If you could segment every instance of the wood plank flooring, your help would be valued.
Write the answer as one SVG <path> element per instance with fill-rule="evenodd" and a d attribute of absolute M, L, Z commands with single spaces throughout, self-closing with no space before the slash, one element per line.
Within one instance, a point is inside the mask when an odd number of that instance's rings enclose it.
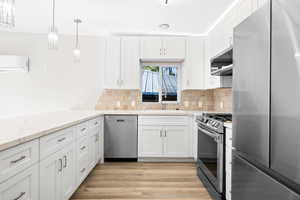
<path fill-rule="evenodd" d="M 94 200 L 98 199 L 105 200 L 150 200 L 212 200 L 196 174 L 196 169 L 195 164 L 191 163 L 106 163 L 96 167 L 72 197 L 71 200 Z"/>

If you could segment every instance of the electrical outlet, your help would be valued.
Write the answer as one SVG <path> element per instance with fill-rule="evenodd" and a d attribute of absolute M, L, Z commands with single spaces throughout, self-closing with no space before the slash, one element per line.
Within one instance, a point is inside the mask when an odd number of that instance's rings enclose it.
<path fill-rule="evenodd" d="M 185 107 L 189 107 L 189 101 L 185 101 L 184 104 Z"/>
<path fill-rule="evenodd" d="M 121 107 L 121 103 L 122 102 L 118 101 L 117 100 L 116 105 L 119 109 Z"/>
<path fill-rule="evenodd" d="M 198 102 L 198 107 L 201 108 L 203 107 L 203 102 L 201 101 Z"/>
<path fill-rule="evenodd" d="M 132 101 L 131 104 L 132 107 L 135 107 L 136 106 L 136 102 L 134 101 Z"/>
<path fill-rule="evenodd" d="M 222 100 L 220 103 L 220 108 L 223 109 L 224 108 L 224 104 Z"/>

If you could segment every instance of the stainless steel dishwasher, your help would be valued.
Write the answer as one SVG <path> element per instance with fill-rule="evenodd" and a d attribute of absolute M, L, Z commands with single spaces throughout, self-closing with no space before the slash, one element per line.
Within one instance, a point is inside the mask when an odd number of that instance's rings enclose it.
<path fill-rule="evenodd" d="M 113 159 L 132 159 L 136 160 L 137 156 L 138 128 L 138 117 L 134 115 L 105 115 L 105 124 L 104 143 L 105 141 L 104 148 L 104 156 L 106 160 Z"/>

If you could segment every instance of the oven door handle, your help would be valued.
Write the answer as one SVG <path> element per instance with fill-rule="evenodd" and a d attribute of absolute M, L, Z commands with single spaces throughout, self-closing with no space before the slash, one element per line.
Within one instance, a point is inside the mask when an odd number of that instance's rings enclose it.
<path fill-rule="evenodd" d="M 205 134 L 215 139 L 216 141 L 218 139 L 218 135 L 216 134 L 211 133 L 208 131 L 198 126 L 198 130 L 199 130 Z"/>

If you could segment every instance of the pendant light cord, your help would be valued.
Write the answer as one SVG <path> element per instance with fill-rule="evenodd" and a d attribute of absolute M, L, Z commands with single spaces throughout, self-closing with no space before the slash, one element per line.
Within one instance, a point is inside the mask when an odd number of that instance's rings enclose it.
<path fill-rule="evenodd" d="M 77 20 L 76 25 L 76 48 L 78 48 L 79 41 L 78 34 L 78 29 L 79 23 Z"/>
<path fill-rule="evenodd" d="M 52 18 L 52 28 L 54 32 L 55 26 L 55 0 L 53 0 L 53 8 L 52 13 L 53 11 L 52 15 L 53 13 Z"/>

